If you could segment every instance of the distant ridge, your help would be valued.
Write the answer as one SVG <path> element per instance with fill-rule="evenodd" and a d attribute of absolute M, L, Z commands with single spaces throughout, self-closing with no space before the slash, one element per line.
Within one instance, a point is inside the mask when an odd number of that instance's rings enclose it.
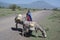
<path fill-rule="evenodd" d="M 56 7 L 44 1 L 35 1 L 37 2 L 33 2 L 28 4 L 15 4 L 22 7 L 23 8 L 32 8 L 39 9 L 48 8 L 46 9 L 56 8 Z M 11 5 L 11 3 L 6 3 L 0 2 L 0 6 L 2 6 L 7 7 Z"/>
<path fill-rule="evenodd" d="M 20 6 L 27 8 L 38 8 L 36 9 L 42 8 L 46 8 L 51 9 L 49 8 L 54 8 L 56 7 L 44 1 L 35 1 L 37 2 L 33 2 L 29 4 L 20 4 Z"/>

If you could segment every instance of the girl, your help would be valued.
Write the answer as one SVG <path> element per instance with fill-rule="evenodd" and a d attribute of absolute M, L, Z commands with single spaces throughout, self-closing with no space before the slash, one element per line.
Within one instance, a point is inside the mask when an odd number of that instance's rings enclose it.
<path fill-rule="evenodd" d="M 29 9 L 26 15 L 27 21 L 32 21 L 31 13 Z"/>

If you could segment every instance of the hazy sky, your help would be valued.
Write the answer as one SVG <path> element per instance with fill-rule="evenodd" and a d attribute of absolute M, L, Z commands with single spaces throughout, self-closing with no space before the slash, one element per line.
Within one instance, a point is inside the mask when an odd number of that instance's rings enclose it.
<path fill-rule="evenodd" d="M 60 7 L 60 0 L 0 0 L 0 2 L 12 3 L 21 4 L 26 4 L 37 1 L 43 1 L 47 2 L 52 5 L 59 7 Z"/>

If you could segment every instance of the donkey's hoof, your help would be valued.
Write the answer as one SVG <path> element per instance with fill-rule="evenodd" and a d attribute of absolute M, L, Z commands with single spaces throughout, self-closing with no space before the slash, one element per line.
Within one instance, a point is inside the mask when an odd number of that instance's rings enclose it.
<path fill-rule="evenodd" d="M 46 35 L 42 37 L 46 38 L 48 36 Z"/>

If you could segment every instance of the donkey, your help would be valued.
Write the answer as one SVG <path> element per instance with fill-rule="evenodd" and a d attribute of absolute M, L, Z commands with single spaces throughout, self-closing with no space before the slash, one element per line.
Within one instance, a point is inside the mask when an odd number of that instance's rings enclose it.
<path fill-rule="evenodd" d="M 35 31 L 37 33 L 38 30 L 40 30 L 44 38 L 48 37 L 47 36 L 45 31 L 39 24 L 35 22 L 30 22 L 32 21 L 28 22 L 30 21 L 24 21 L 23 24 L 23 30 L 22 35 L 24 35 L 24 33 L 31 31 Z M 37 35 L 37 34 L 36 33 L 36 35 Z"/>
<path fill-rule="evenodd" d="M 24 19 L 25 21 L 25 16 L 21 15 L 23 14 L 19 14 L 15 17 L 16 29 L 18 28 L 18 24 L 23 24 Z"/>

